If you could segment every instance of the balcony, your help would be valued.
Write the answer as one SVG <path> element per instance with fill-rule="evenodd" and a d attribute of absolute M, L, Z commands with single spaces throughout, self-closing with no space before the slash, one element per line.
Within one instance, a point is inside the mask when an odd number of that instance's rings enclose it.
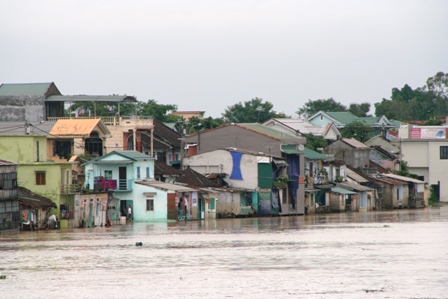
<path fill-rule="evenodd" d="M 98 179 L 94 186 L 94 190 L 97 191 L 103 191 L 124 192 L 129 192 L 133 190 L 132 185 L 133 187 L 133 181 L 135 180 L 129 179 L 120 179 L 116 180 L 112 179 Z"/>
<path fill-rule="evenodd" d="M 118 126 L 126 122 L 133 121 L 143 121 L 152 120 L 152 117 L 148 116 L 99 116 L 95 117 L 95 116 L 86 117 L 80 116 L 82 117 L 47 117 L 48 122 L 49 121 L 56 121 L 60 119 L 96 119 L 100 118 L 106 126 Z"/>
<path fill-rule="evenodd" d="M 79 185 L 75 184 L 65 184 L 61 185 L 60 193 L 62 194 L 75 194 L 80 192 L 81 191 L 81 187 Z"/>

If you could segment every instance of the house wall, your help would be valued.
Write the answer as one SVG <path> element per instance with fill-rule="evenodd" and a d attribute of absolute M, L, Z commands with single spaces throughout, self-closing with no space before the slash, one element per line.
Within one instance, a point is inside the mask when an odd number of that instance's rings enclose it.
<path fill-rule="evenodd" d="M 222 192 L 218 194 L 218 203 L 216 209 L 217 217 L 224 218 L 243 215 L 243 213 L 241 212 L 245 212 L 245 215 L 249 215 L 253 214 L 253 210 L 249 209 L 241 210 L 241 194 L 238 192 Z"/>
<path fill-rule="evenodd" d="M 18 171 L 18 185 L 26 188 L 42 196 L 49 198 L 57 205 L 57 209 L 52 210 L 52 214 L 56 214 L 59 219 L 63 218 L 60 212 L 61 204 L 69 206 L 72 210 L 74 207 L 74 194 L 66 194 L 61 190 L 63 185 L 68 181 L 70 185 L 72 181 L 72 165 L 68 163 L 41 163 L 23 164 L 19 164 Z M 36 185 L 36 172 L 45 172 L 45 185 Z"/>
<path fill-rule="evenodd" d="M 308 119 L 309 122 L 316 126 L 326 126 L 328 123 L 335 122 L 331 119 L 322 114 L 320 114 L 315 117 L 311 119 Z"/>
<path fill-rule="evenodd" d="M 0 157 L 5 160 L 12 161 L 18 163 L 29 163 L 41 161 L 46 162 L 47 160 L 47 145 L 46 136 L 26 135 L 22 136 L 0 136 Z"/>
<path fill-rule="evenodd" d="M 412 140 L 403 140 L 401 143 L 402 159 L 408 163 L 409 172 L 424 177 L 424 181 L 431 185 L 437 185 L 440 181 L 440 201 L 448 202 L 448 182 L 446 178 L 446 169 L 448 169 L 448 159 L 440 159 L 440 146 L 448 146 L 448 140 L 444 139 L 443 140 L 435 139 L 433 140 L 420 140 L 416 141 Z"/>
<path fill-rule="evenodd" d="M 152 187 L 139 184 L 135 184 L 134 189 L 132 193 L 131 198 L 133 202 L 133 221 L 138 222 L 147 222 L 166 221 L 168 216 L 168 193 L 175 193 L 172 191 L 165 191 L 157 189 Z M 147 198 L 154 198 L 154 210 L 149 212 L 146 208 L 146 202 Z M 120 198 L 121 194 L 115 194 L 116 198 Z"/>
<path fill-rule="evenodd" d="M 370 148 L 362 149 L 356 149 L 352 147 L 341 141 L 337 141 L 324 148 L 325 154 L 330 154 L 334 155 L 335 159 L 345 161 L 347 165 L 349 165 L 355 168 L 362 167 L 366 166 L 365 165 L 369 166 L 369 154 Z"/>
<path fill-rule="evenodd" d="M 0 112 L 0 121 L 21 121 L 38 122 L 42 120 L 46 120 L 45 109 L 45 96 L 41 95 L 23 95 L 19 96 L 0 96 L 0 101 L 1 105 Z"/>
<path fill-rule="evenodd" d="M 183 159 L 183 167 L 190 167 L 194 170 L 202 174 L 219 173 L 226 173 L 229 177 L 232 172 L 233 164 L 233 160 L 229 151 L 225 150 L 217 150 L 210 152 L 188 157 Z M 231 179 L 227 176 L 225 180 L 231 184 L 231 187 L 239 188 L 254 189 L 258 187 L 258 161 L 262 158 L 254 155 L 243 154 L 241 159 L 240 166 L 242 176 L 242 180 Z"/>
<path fill-rule="evenodd" d="M 93 193 L 91 194 L 77 194 L 74 199 L 75 205 L 74 214 L 74 218 L 73 227 L 84 227 L 105 226 L 107 223 L 107 213 L 108 193 Z"/>
<path fill-rule="evenodd" d="M 153 118 L 137 118 L 133 119 L 120 117 L 119 123 L 115 125 L 107 125 L 107 127 L 111 133 L 110 137 L 106 139 L 105 145 L 108 151 L 119 150 L 127 149 L 127 139 L 126 137 L 133 133 L 133 129 L 145 129 L 149 131 L 153 128 Z M 150 134 L 150 132 L 147 133 Z"/>
<path fill-rule="evenodd" d="M 344 212 L 345 210 L 345 195 L 344 195 L 337 193 L 330 192 L 329 197 L 329 202 L 330 210 L 334 212 Z"/>

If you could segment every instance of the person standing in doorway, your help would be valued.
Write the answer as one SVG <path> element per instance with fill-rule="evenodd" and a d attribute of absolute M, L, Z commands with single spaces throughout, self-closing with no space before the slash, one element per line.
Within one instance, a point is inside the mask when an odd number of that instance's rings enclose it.
<path fill-rule="evenodd" d="M 132 209 L 130 205 L 128 205 L 128 210 L 127 215 L 129 222 L 133 223 L 132 222 Z"/>
<path fill-rule="evenodd" d="M 185 211 L 184 212 L 186 217 L 188 214 L 188 198 L 186 195 L 183 199 Z"/>

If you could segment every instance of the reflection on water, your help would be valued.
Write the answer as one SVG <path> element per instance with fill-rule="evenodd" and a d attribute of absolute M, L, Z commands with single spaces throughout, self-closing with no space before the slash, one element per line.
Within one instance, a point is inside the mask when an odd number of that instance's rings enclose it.
<path fill-rule="evenodd" d="M 351 213 L 286 217 L 227 219 L 173 223 L 135 223 L 131 225 L 55 231 L 24 232 L 17 235 L 0 235 L 0 275 L 7 275 L 6 280 L 0 280 L 0 298 L 159 298 L 448 298 L 448 207 L 433 209 L 364 213 Z M 135 242 L 142 242 L 144 246 L 136 247 Z"/>

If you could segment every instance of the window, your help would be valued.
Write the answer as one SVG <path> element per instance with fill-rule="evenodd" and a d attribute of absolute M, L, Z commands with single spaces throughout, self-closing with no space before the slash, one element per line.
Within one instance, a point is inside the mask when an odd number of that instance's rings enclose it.
<path fill-rule="evenodd" d="M 150 178 L 150 174 L 149 167 L 146 167 L 146 178 Z"/>
<path fill-rule="evenodd" d="M 172 153 L 168 153 L 168 162 L 171 162 L 172 160 Z"/>
<path fill-rule="evenodd" d="M 448 146 L 440 146 L 440 159 L 448 159 Z"/>
<path fill-rule="evenodd" d="M 147 198 L 146 201 L 146 211 L 154 211 L 154 198 Z"/>
<path fill-rule="evenodd" d="M 46 183 L 46 179 L 45 172 L 35 172 L 36 184 L 37 185 L 45 185 Z"/>
<path fill-rule="evenodd" d="M 38 161 L 40 161 L 39 157 L 40 159 L 39 143 L 39 141 L 36 141 L 36 155 L 37 153 L 36 161 L 40 162 Z"/>
<path fill-rule="evenodd" d="M 104 176 L 106 180 L 111 180 L 112 178 L 112 170 L 105 170 L 104 172 Z"/>
<path fill-rule="evenodd" d="M 137 167 L 137 179 L 140 179 L 141 178 L 140 167 Z"/>
<path fill-rule="evenodd" d="M 100 215 L 99 214 L 100 200 L 101 199 L 97 198 L 96 207 L 96 216 Z"/>

